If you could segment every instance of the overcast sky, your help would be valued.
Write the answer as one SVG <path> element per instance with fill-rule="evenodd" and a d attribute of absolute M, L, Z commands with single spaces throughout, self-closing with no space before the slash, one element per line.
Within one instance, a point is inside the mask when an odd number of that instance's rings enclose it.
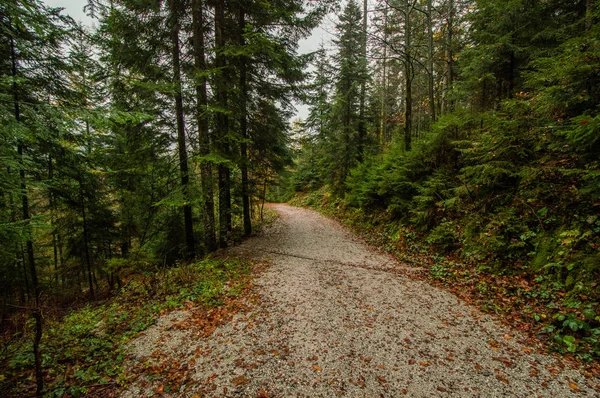
<path fill-rule="evenodd" d="M 320 27 L 314 30 L 312 35 L 308 38 L 299 42 L 299 53 L 302 54 L 318 50 L 321 41 L 327 46 L 331 38 L 335 23 L 335 16 L 328 16 L 324 21 Z M 59 7 L 64 8 L 63 13 L 70 15 L 75 20 L 89 26 L 93 26 L 94 21 L 83 12 L 83 7 L 87 4 L 87 0 L 43 0 L 46 5 L 53 7 Z M 297 117 L 304 118 L 308 115 L 308 107 L 301 105 L 297 105 L 298 110 Z"/>

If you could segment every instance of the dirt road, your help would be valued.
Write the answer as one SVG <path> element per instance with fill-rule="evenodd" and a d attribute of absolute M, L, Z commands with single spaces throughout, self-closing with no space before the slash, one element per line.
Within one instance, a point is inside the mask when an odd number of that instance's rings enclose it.
<path fill-rule="evenodd" d="M 312 211 L 281 205 L 273 205 L 281 218 L 266 232 L 247 241 L 234 250 L 268 258 L 272 264 L 255 282 L 259 301 L 249 312 L 237 314 L 233 320 L 217 329 L 210 338 L 201 340 L 169 328 L 170 323 L 185 319 L 185 312 L 174 314 L 162 320 L 135 343 L 132 355 L 141 361 L 154 350 L 153 340 L 167 340 L 163 350 L 193 363 L 192 375 L 185 389 L 170 393 L 175 396 L 326 397 L 396 397 L 405 395 L 412 397 L 452 396 L 461 397 L 546 397 L 597 396 L 593 389 L 599 381 L 571 368 L 556 358 L 536 353 L 536 347 L 523 345 L 524 338 L 445 291 L 391 271 L 404 267 L 387 257 L 370 250 L 339 224 Z M 152 393 L 137 386 L 131 387 L 125 396 L 138 396 Z"/>

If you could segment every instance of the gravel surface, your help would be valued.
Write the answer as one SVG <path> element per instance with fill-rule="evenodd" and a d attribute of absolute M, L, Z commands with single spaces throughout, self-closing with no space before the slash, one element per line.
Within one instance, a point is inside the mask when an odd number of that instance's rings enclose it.
<path fill-rule="evenodd" d="M 185 312 L 178 312 L 160 321 L 131 345 L 131 361 L 142 362 L 152 355 L 176 358 L 189 376 L 178 392 L 162 393 L 173 396 L 324 397 L 396 397 L 404 395 L 412 397 L 452 396 L 459 397 L 538 397 L 597 396 L 598 380 L 582 370 L 573 369 L 558 358 L 538 353 L 538 347 L 526 345 L 526 338 L 459 300 L 450 293 L 409 277 L 410 272 L 400 272 L 405 266 L 384 255 L 372 251 L 339 224 L 313 211 L 282 205 L 272 205 L 281 218 L 265 232 L 232 250 L 269 260 L 272 265 L 255 280 L 255 294 L 247 298 L 249 310 L 234 315 L 233 320 L 221 326 L 208 338 L 198 338 L 192 330 L 174 329 L 172 325 L 185 323 Z M 127 397 L 152 396 L 157 386 L 140 377 L 122 396 Z"/>

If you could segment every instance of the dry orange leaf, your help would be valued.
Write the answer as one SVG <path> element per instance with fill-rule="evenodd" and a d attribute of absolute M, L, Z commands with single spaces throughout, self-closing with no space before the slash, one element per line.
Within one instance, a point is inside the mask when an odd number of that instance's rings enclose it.
<path fill-rule="evenodd" d="M 316 371 L 320 372 L 322 369 L 321 367 L 317 365 L 313 365 L 313 369 Z"/>
<path fill-rule="evenodd" d="M 258 392 L 257 398 L 270 398 L 270 397 L 269 393 L 264 390 L 265 389 L 260 389 Z"/>
<path fill-rule="evenodd" d="M 250 383 L 250 380 L 246 377 L 243 374 L 232 379 L 231 383 L 237 386 L 248 384 Z"/>
<path fill-rule="evenodd" d="M 579 388 L 577 384 L 573 382 L 571 382 L 570 381 L 569 386 L 572 390 L 577 391 L 579 390 Z"/>

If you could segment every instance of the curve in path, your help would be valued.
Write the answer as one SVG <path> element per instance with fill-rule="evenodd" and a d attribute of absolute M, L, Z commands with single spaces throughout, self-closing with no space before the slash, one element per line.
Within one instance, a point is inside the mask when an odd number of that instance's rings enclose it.
<path fill-rule="evenodd" d="M 212 337 L 202 341 L 192 341 L 184 333 L 170 336 L 172 349 L 182 358 L 194 358 L 193 380 L 200 395 L 215 396 L 284 397 L 376 397 L 421 397 L 444 396 L 469 397 L 547 397 L 596 396 L 598 381 L 582 371 L 571 368 L 555 357 L 536 353 L 536 349 L 525 345 L 525 338 L 462 302 L 450 293 L 391 271 L 404 267 L 388 257 L 370 250 L 339 224 L 313 211 L 282 205 L 272 205 L 281 218 L 267 231 L 234 249 L 270 259 L 271 265 L 255 282 L 260 299 L 250 312 L 236 315 L 232 321 L 216 330 Z M 166 338 L 158 331 L 150 332 L 143 338 Z M 180 392 L 180 396 L 194 396 L 192 387 L 192 393 Z M 141 390 L 130 389 L 129 394 L 134 395 Z"/>

